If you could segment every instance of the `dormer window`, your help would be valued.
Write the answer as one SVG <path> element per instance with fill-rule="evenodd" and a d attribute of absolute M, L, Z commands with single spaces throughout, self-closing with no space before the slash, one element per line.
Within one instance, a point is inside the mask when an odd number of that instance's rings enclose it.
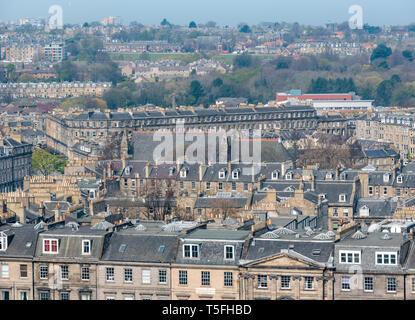
<path fill-rule="evenodd" d="M 91 252 L 91 241 L 89 240 L 82 240 L 82 254 L 85 255 L 89 255 Z"/>
<path fill-rule="evenodd" d="M 272 180 L 277 180 L 279 177 L 279 172 L 280 171 L 276 170 L 272 172 Z"/>
<path fill-rule="evenodd" d="M 6 251 L 7 249 L 8 244 L 7 235 L 3 232 L 1 232 L 0 235 L 0 251 Z"/>
<path fill-rule="evenodd" d="M 187 169 L 186 168 L 182 168 L 180 171 L 180 177 L 182 178 L 186 178 L 187 174 Z"/>
<path fill-rule="evenodd" d="M 341 173 L 340 175 L 340 179 L 343 180 L 343 181 L 347 179 L 347 174 L 345 173 Z"/>
<path fill-rule="evenodd" d="M 402 183 L 403 181 L 403 176 L 401 175 L 400 174 L 397 178 L 397 183 Z"/>
<path fill-rule="evenodd" d="M 169 170 L 169 176 L 172 176 L 174 174 L 175 170 L 175 168 L 174 167 L 170 167 Z"/>
<path fill-rule="evenodd" d="M 232 173 L 232 178 L 235 179 L 239 179 L 239 170 L 234 170 Z"/>
<path fill-rule="evenodd" d="M 183 245 L 183 254 L 184 258 L 198 258 L 199 256 L 199 245 Z"/>
<path fill-rule="evenodd" d="M 131 169 L 128 165 L 125 169 L 125 175 L 130 175 Z"/>
<path fill-rule="evenodd" d="M 326 194 L 321 194 L 319 195 L 320 199 L 321 200 L 325 200 L 326 198 Z"/>
<path fill-rule="evenodd" d="M 385 173 L 383 176 L 383 181 L 386 183 L 390 182 L 389 181 L 389 176 L 390 178 L 389 173 Z"/>
<path fill-rule="evenodd" d="M 292 172 L 287 172 L 285 175 L 285 179 L 288 180 L 292 180 Z"/>
<path fill-rule="evenodd" d="M 43 253 L 58 253 L 58 239 L 44 239 L 43 242 Z"/>
<path fill-rule="evenodd" d="M 224 259 L 227 260 L 234 260 L 234 246 L 230 245 L 226 245 L 224 248 Z"/>
<path fill-rule="evenodd" d="M 226 172 L 224 171 L 226 170 L 222 169 L 219 171 L 219 179 L 224 179 L 225 177 Z"/>
<path fill-rule="evenodd" d="M 96 197 L 96 190 L 92 189 L 90 190 L 89 191 L 89 199 L 95 199 Z M 126 179 L 125 181 L 127 181 Z"/>
<path fill-rule="evenodd" d="M 365 205 L 363 206 L 359 209 L 359 213 L 361 217 L 368 217 L 369 215 L 369 208 Z"/>
<path fill-rule="evenodd" d="M 332 180 L 333 176 L 333 174 L 329 172 L 329 173 L 326 174 L 326 180 Z"/>
<path fill-rule="evenodd" d="M 339 202 L 346 202 L 346 194 L 340 194 L 339 197 Z"/>

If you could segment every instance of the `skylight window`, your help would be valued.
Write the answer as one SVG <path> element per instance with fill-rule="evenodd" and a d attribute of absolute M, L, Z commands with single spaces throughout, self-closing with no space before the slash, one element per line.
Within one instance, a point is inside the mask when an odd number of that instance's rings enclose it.
<path fill-rule="evenodd" d="M 165 246 L 163 245 L 161 245 L 158 250 L 158 252 L 162 253 L 163 251 L 164 253 Z"/>
<path fill-rule="evenodd" d="M 127 245 L 125 244 L 121 244 L 119 250 L 119 252 L 125 252 Z"/>

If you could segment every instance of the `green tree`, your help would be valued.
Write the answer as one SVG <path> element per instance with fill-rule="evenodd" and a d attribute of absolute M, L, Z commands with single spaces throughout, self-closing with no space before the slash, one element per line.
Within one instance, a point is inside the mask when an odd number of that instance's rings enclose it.
<path fill-rule="evenodd" d="M 246 53 L 242 53 L 244 54 L 238 55 L 234 58 L 233 63 L 236 68 L 248 68 L 252 66 L 253 62 L 252 56 Z"/>
<path fill-rule="evenodd" d="M 195 22 L 193 21 L 192 20 L 189 24 L 189 28 L 197 28 L 197 26 Z"/>
<path fill-rule="evenodd" d="M 16 68 L 14 64 L 8 64 L 6 65 L 7 77 L 9 81 L 15 81 L 17 79 Z"/>
<path fill-rule="evenodd" d="M 190 85 L 189 92 L 189 96 L 190 94 L 193 98 L 194 96 L 194 104 L 196 104 L 201 97 L 205 95 L 204 89 L 203 88 L 200 82 L 196 80 L 193 80 Z"/>
<path fill-rule="evenodd" d="M 388 47 L 384 44 L 381 44 L 374 49 L 370 58 L 371 61 L 373 61 L 377 59 L 385 59 L 389 57 L 392 53 L 392 49 Z"/>
<path fill-rule="evenodd" d="M 79 80 L 77 66 L 69 60 L 68 60 L 56 65 L 55 63 L 54 68 L 57 73 L 58 77 L 59 81 L 74 81 Z"/>
<path fill-rule="evenodd" d="M 167 20 L 165 17 L 160 24 L 162 26 L 170 26 L 171 25 Z"/>
<path fill-rule="evenodd" d="M 415 60 L 414 59 L 413 54 L 411 50 L 405 50 L 402 52 L 402 56 L 407 59 L 407 60 L 411 62 Z"/>
<path fill-rule="evenodd" d="M 54 155 L 38 147 L 32 154 L 32 168 L 34 172 L 39 173 L 43 175 L 48 175 L 52 173 L 57 171 L 64 174 L 64 169 L 66 165 L 67 161 L 63 156 L 58 155 Z"/>
<path fill-rule="evenodd" d="M 214 87 L 218 87 L 222 86 L 223 82 L 224 81 L 220 78 L 217 78 L 212 81 L 212 86 Z"/>
<path fill-rule="evenodd" d="M 239 31 L 243 33 L 251 33 L 251 30 L 249 26 L 247 25 L 243 25 L 240 29 Z"/>

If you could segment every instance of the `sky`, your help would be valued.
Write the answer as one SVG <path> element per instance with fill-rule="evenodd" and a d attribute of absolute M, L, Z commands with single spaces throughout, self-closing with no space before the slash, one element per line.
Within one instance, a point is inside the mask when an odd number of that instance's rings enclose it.
<path fill-rule="evenodd" d="M 297 22 L 308 25 L 320 25 L 331 22 L 341 22 L 348 21 L 353 14 L 349 14 L 349 7 L 353 5 L 360 5 L 363 10 L 363 22 L 372 25 L 405 25 L 415 22 L 415 0 L 396 0 L 390 1 L 378 0 L 241 0 L 0 0 L 0 20 L 4 21 L 17 20 L 21 18 L 32 18 L 43 17 L 47 19 L 49 7 L 53 5 L 60 5 L 63 10 L 63 23 L 79 23 L 95 21 L 101 21 L 106 17 L 112 16 L 120 17 L 122 23 L 128 23 L 136 21 L 146 25 L 157 25 L 165 18 L 173 24 L 186 25 L 192 20 L 198 23 L 205 23 L 209 21 L 214 21 L 221 25 L 235 26 L 241 23 L 256 24 L 262 22 Z"/>

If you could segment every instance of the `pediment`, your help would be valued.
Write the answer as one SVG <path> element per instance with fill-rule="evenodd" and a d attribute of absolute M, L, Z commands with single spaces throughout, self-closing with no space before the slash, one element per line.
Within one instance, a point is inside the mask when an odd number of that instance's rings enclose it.
<path fill-rule="evenodd" d="M 249 267 L 259 267 L 259 268 L 263 267 L 268 268 L 272 267 L 283 268 L 314 268 L 316 267 L 321 268 L 321 266 L 313 262 L 306 259 L 292 255 L 289 253 L 280 253 L 278 254 L 249 262 L 244 266 Z"/>

